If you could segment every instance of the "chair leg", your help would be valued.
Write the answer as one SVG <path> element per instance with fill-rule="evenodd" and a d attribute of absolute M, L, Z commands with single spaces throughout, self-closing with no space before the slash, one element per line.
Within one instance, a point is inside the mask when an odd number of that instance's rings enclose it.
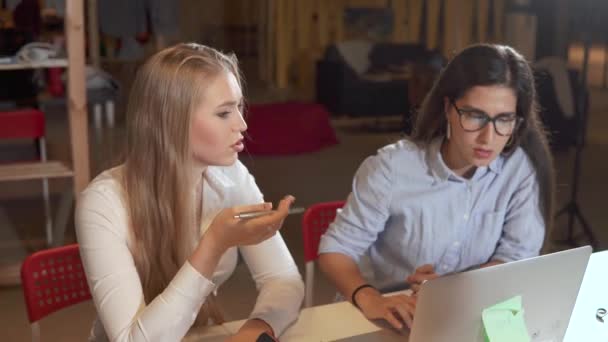
<path fill-rule="evenodd" d="M 32 342 L 40 342 L 41 338 L 40 333 L 40 326 L 38 321 L 31 323 Z"/>
<path fill-rule="evenodd" d="M 53 242 L 53 226 L 51 210 L 48 178 L 42 179 L 43 195 L 44 206 L 45 216 L 46 221 L 45 224 L 46 232 L 47 246 L 52 246 Z M 39 146 L 41 159 L 43 162 L 47 162 L 47 156 L 46 145 L 44 137 L 38 139 Z"/>
<path fill-rule="evenodd" d="M 98 132 L 101 130 L 102 122 L 102 109 L 101 104 L 97 103 L 93 105 L 93 118 L 95 130 Z"/>
<path fill-rule="evenodd" d="M 115 122 L 115 108 L 114 101 L 110 100 L 107 100 L 105 104 L 105 108 L 107 123 L 108 127 L 112 128 L 114 126 Z"/>
<path fill-rule="evenodd" d="M 305 276 L 305 300 L 304 307 L 311 307 L 313 304 L 313 300 L 314 278 L 314 271 L 315 273 L 314 261 L 310 261 L 306 263 Z"/>
<path fill-rule="evenodd" d="M 57 209 L 55 220 L 55 224 L 54 241 L 57 247 L 63 245 L 65 238 L 65 231 L 70 215 L 74 199 L 73 187 L 68 185 L 61 197 L 59 205 Z"/>

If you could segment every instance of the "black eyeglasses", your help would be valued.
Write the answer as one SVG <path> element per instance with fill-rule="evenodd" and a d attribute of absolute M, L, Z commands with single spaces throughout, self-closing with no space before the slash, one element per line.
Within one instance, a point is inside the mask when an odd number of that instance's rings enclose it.
<path fill-rule="evenodd" d="M 468 132 L 475 132 L 481 130 L 489 123 L 493 123 L 494 129 L 497 134 L 503 136 L 510 136 L 517 128 L 523 120 L 523 118 L 515 115 L 506 113 L 497 115 L 493 118 L 488 115 L 485 112 L 473 109 L 462 109 L 456 106 L 455 101 L 450 101 L 452 105 L 456 110 L 459 116 L 459 121 L 463 129 Z"/>

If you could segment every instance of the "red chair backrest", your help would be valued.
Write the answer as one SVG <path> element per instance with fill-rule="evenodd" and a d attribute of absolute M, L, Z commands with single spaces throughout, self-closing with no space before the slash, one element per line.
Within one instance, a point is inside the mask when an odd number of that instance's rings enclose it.
<path fill-rule="evenodd" d="M 336 201 L 332 202 L 328 202 L 315 204 L 309 207 L 303 215 L 302 224 L 302 228 L 304 247 L 305 262 L 316 260 L 318 256 L 318 247 L 320 242 L 320 238 L 325 232 L 330 224 L 334 221 L 337 210 L 343 207 L 345 201 Z"/>
<path fill-rule="evenodd" d="M 34 253 L 26 258 L 21 267 L 21 278 L 28 316 L 30 322 L 35 322 L 54 312 L 77 303 L 91 299 L 90 293 L 80 257 L 78 243 L 66 246 L 44 250 Z"/>

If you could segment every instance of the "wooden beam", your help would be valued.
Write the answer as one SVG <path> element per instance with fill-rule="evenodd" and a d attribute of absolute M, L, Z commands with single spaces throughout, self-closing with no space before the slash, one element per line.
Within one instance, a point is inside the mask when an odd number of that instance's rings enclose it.
<path fill-rule="evenodd" d="M 333 0 L 332 3 L 334 7 L 332 12 L 333 14 L 333 19 L 335 31 L 335 35 L 334 37 L 336 42 L 340 42 L 344 40 L 344 18 L 345 0 Z"/>
<path fill-rule="evenodd" d="M 427 0 L 426 17 L 426 47 L 431 50 L 439 48 L 439 34 L 441 6 L 441 0 Z"/>
<path fill-rule="evenodd" d="M 90 64 L 97 68 L 101 67 L 100 66 L 99 41 L 98 11 L 97 0 L 88 0 L 87 8 L 88 40 L 88 44 L 89 58 Z"/>
<path fill-rule="evenodd" d="M 84 21 L 83 19 L 84 11 L 84 7 L 83 0 L 67 0 L 66 5 L 65 28 L 68 58 L 68 111 L 73 168 L 74 172 L 74 187 L 75 195 L 79 194 L 89 183 L 90 178 L 87 105 L 85 77 Z"/>
<path fill-rule="evenodd" d="M 504 28 L 505 6 L 505 0 L 493 0 L 493 20 L 494 24 L 493 29 L 493 38 L 492 36 L 494 42 L 503 42 L 504 36 Z"/>
<path fill-rule="evenodd" d="M 458 25 L 460 26 L 460 30 L 458 30 L 459 39 L 458 40 L 459 44 L 456 48 L 458 52 L 472 43 L 474 39 L 473 34 L 473 23 L 475 19 L 474 11 L 475 5 L 475 0 L 459 0 L 460 6 L 460 14 L 461 14 L 458 18 Z"/>
<path fill-rule="evenodd" d="M 329 12 L 328 14 L 329 6 L 326 0 L 316 0 L 317 7 L 318 29 L 318 35 L 319 45 L 321 49 L 325 49 L 325 48 L 329 43 Z"/>
<path fill-rule="evenodd" d="M 398 43 L 402 43 L 406 42 L 407 37 L 408 21 L 407 0 L 393 0 L 392 3 L 393 17 L 394 23 L 392 41 Z"/>
<path fill-rule="evenodd" d="M 421 33 L 422 16 L 424 15 L 423 10 L 423 0 L 408 0 L 407 27 L 408 27 L 407 36 L 407 42 L 412 43 L 419 43 L 421 39 L 420 35 Z"/>
<path fill-rule="evenodd" d="M 488 28 L 489 6 L 489 0 L 477 0 L 477 27 L 476 38 L 477 42 L 488 42 Z"/>
<path fill-rule="evenodd" d="M 458 27 L 458 18 L 460 14 L 460 2 L 453 0 L 446 0 L 444 3 L 443 28 L 442 53 L 446 58 L 451 59 L 455 52 L 456 48 L 459 44 L 458 40 L 458 35 L 457 31 L 461 28 Z"/>

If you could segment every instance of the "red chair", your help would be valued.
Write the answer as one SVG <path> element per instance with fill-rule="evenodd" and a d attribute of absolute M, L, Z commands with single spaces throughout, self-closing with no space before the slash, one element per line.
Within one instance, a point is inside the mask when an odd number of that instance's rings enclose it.
<path fill-rule="evenodd" d="M 325 233 L 330 223 L 334 221 L 337 210 L 343 207 L 345 201 L 328 202 L 320 203 L 310 206 L 303 215 L 302 224 L 302 228 L 304 247 L 304 256 L 306 268 L 305 271 L 305 286 L 306 290 L 304 304 L 306 308 L 312 306 L 313 300 L 314 274 L 315 270 L 314 263 L 318 257 L 318 248 L 321 236 Z"/>
<path fill-rule="evenodd" d="M 54 312 L 69 306 L 91 299 L 90 293 L 79 254 L 78 244 L 69 245 L 40 251 L 27 256 L 21 267 L 21 277 L 28 317 L 32 330 L 32 341 L 40 341 L 40 333 L 39 320 Z"/>

